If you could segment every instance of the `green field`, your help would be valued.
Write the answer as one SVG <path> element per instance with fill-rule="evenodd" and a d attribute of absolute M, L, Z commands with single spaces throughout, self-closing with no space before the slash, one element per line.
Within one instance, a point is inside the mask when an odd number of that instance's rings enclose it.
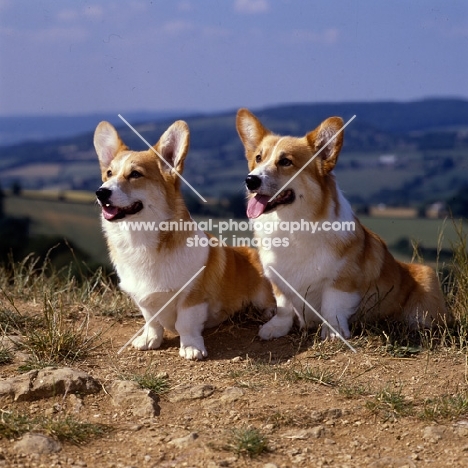
<path fill-rule="evenodd" d="M 360 221 L 367 227 L 378 234 L 390 245 L 394 244 L 395 242 L 404 237 L 415 240 L 424 246 L 434 248 L 438 246 L 438 239 L 442 233 L 442 248 L 451 248 L 452 243 L 457 240 L 457 234 L 452 220 L 447 220 L 416 218 L 400 218 L 370 217 L 360 216 Z M 464 225 L 465 233 L 468 225 L 465 221 Z"/>
<path fill-rule="evenodd" d="M 100 209 L 93 203 L 77 203 L 38 199 L 27 197 L 6 197 L 5 202 L 5 211 L 7 215 L 22 217 L 29 217 L 31 221 L 31 235 L 42 235 L 62 237 L 70 241 L 92 256 L 97 263 L 108 263 L 107 248 L 101 232 L 100 219 Z"/>
<path fill-rule="evenodd" d="M 44 235 L 64 237 L 91 255 L 95 261 L 104 263 L 108 261 L 107 250 L 100 226 L 100 215 L 98 206 L 91 202 L 75 202 L 40 199 L 29 196 L 27 197 L 6 197 L 5 202 L 5 210 L 7 214 L 14 216 L 27 216 L 32 220 L 31 235 Z M 429 219 L 404 219 L 368 217 L 360 217 L 361 222 L 366 226 L 378 234 L 390 245 L 405 237 L 413 239 L 425 247 L 436 248 L 442 232 L 442 247 L 449 249 L 457 237 L 452 221 L 448 221 Z M 230 240 L 235 235 L 241 237 L 249 236 L 249 231 L 240 232 L 227 232 L 222 234 Z M 468 229 L 468 224 L 464 222 L 465 233 Z M 217 229 L 213 229 L 213 234 L 218 235 Z M 221 220 L 213 220 L 214 224 Z"/>

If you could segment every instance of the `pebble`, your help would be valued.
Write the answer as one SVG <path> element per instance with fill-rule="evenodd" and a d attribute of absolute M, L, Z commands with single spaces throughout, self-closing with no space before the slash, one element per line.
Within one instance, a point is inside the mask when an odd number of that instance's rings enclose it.
<path fill-rule="evenodd" d="M 62 448 L 61 444 L 50 437 L 43 434 L 30 433 L 26 433 L 20 440 L 15 443 L 13 447 L 15 451 L 24 454 L 32 454 L 36 453 L 41 454 L 49 454 L 55 452 L 59 452 Z"/>

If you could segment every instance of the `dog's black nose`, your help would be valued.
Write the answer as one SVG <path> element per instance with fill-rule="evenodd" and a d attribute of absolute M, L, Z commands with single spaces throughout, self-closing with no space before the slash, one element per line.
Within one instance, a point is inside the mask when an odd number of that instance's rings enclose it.
<path fill-rule="evenodd" d="M 255 175 L 248 175 L 246 179 L 245 180 L 246 185 L 248 190 L 254 190 L 258 189 L 261 185 L 261 178 Z"/>
<path fill-rule="evenodd" d="M 104 202 L 106 202 L 110 197 L 112 193 L 113 192 L 109 189 L 101 187 L 96 191 L 96 195 L 99 201 Z"/>

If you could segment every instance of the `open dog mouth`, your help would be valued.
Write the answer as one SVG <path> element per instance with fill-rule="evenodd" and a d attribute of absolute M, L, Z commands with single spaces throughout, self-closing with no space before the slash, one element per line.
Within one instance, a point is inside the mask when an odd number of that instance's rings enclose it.
<path fill-rule="evenodd" d="M 258 217 L 262 214 L 271 211 L 281 204 L 289 204 L 293 203 L 295 199 L 295 195 L 294 191 L 290 189 L 286 189 L 279 194 L 270 202 L 271 195 L 256 194 L 254 197 L 249 200 L 247 208 L 247 215 L 250 219 L 254 219 Z"/>
<path fill-rule="evenodd" d="M 137 201 L 126 207 L 119 207 L 115 206 L 110 203 L 102 203 L 101 208 L 102 206 L 102 213 L 105 219 L 109 221 L 112 221 L 124 218 L 127 215 L 131 215 L 137 213 L 143 209 L 143 205 L 141 201 Z"/>

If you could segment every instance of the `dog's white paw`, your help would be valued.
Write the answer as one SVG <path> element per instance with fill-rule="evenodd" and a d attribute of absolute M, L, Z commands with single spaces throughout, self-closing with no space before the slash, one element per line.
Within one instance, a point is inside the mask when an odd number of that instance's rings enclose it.
<path fill-rule="evenodd" d="M 261 339 L 265 340 L 269 340 L 274 338 L 278 338 L 284 336 L 289 333 L 291 326 L 290 322 L 286 323 L 282 320 L 278 320 L 278 316 L 275 316 L 268 322 L 260 327 L 258 335 Z"/>
<path fill-rule="evenodd" d="M 198 347 L 192 346 L 181 346 L 179 351 L 179 355 L 184 358 L 190 360 L 201 360 L 207 356 L 207 352 L 203 345 L 200 350 Z"/>
<path fill-rule="evenodd" d="M 340 329 L 338 325 L 334 326 L 335 330 L 337 330 L 337 332 L 331 330 L 328 326 L 324 324 L 321 331 L 321 336 L 322 340 L 324 340 L 328 339 L 333 340 L 340 339 L 340 336 L 345 339 L 349 339 L 351 336 L 351 334 L 349 330 L 344 330 Z"/>
<path fill-rule="evenodd" d="M 139 350 L 143 350 L 158 349 L 162 342 L 162 337 L 155 335 L 151 335 L 146 332 L 142 332 L 144 333 L 135 338 L 132 342 L 133 347 Z"/>

